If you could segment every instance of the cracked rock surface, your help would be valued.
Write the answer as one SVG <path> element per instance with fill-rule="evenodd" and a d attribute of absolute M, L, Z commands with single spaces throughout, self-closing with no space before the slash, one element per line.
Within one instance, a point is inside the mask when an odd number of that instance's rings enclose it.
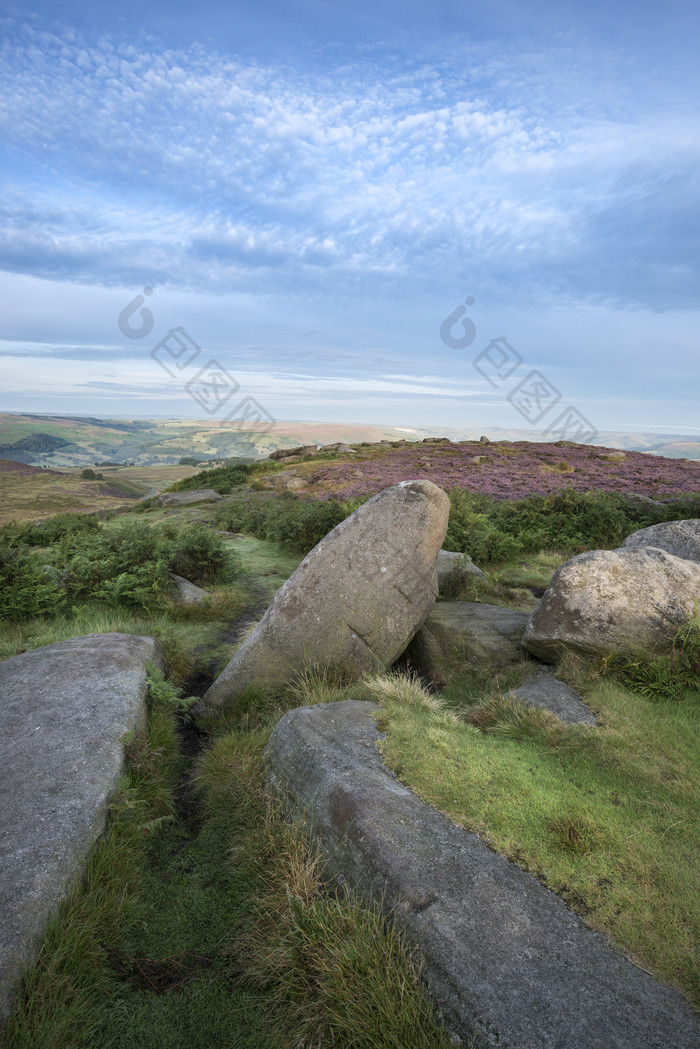
<path fill-rule="evenodd" d="M 679 994 L 627 961 L 603 936 L 590 930 L 566 904 L 522 869 L 491 851 L 477 835 L 466 831 L 420 800 L 386 768 L 376 744 L 381 737 L 376 722 L 381 708 L 374 703 L 347 701 L 293 709 L 276 724 L 266 751 L 268 778 L 287 798 L 290 809 L 310 827 L 332 875 L 393 911 L 409 942 L 418 946 L 423 959 L 423 974 L 440 1007 L 445 1024 L 466 1044 L 483 1049 L 693 1049 L 700 1045 L 700 1018 Z"/>
<path fill-rule="evenodd" d="M 381 670 L 395 661 L 427 617 L 437 598 L 436 558 L 447 530 L 450 501 L 443 491 L 428 480 L 404 481 L 377 494 L 342 522 L 315 547 L 277 593 L 254 633 L 246 640 L 194 710 L 195 716 L 208 715 L 228 706 L 250 685 L 276 690 L 309 667 L 341 668 L 347 673 Z"/>

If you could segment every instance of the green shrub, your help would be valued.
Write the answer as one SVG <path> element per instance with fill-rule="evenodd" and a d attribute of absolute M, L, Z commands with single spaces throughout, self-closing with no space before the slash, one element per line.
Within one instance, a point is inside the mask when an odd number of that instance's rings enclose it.
<path fill-rule="evenodd" d="M 98 531 L 102 526 L 96 517 L 80 513 L 66 513 L 33 523 L 17 524 L 13 522 L 0 527 L 0 543 L 15 547 L 20 545 L 37 546 L 48 546 L 57 542 L 65 535 Z"/>
<path fill-rule="evenodd" d="M 195 524 L 184 529 L 173 542 L 168 557 L 168 567 L 173 572 L 200 586 L 231 582 L 240 571 L 240 562 L 236 554 L 226 547 L 221 536 L 203 524 Z"/>
<path fill-rule="evenodd" d="M 624 685 L 650 699 L 670 699 L 679 701 L 687 699 L 689 692 L 697 692 L 700 696 L 700 622 L 696 619 L 691 619 L 677 630 L 669 654 L 641 654 L 635 657 L 616 655 L 605 657 L 599 662 L 599 669 L 604 675 L 611 674 Z"/>
<path fill-rule="evenodd" d="M 453 489 L 448 493 L 451 505 L 448 531 L 443 545 L 445 549 L 465 553 L 478 563 L 503 560 L 516 556 L 525 549 L 521 540 L 503 530 L 491 521 L 489 513 L 481 509 L 482 505 L 491 510 L 484 497 L 476 496 L 461 489 Z"/>
<path fill-rule="evenodd" d="M 174 491 L 188 491 L 202 489 L 212 489 L 223 495 L 231 492 L 233 488 L 247 483 L 250 470 L 250 463 L 238 460 L 234 460 L 223 466 L 202 471 L 190 477 L 174 483 L 169 490 Z"/>
<path fill-rule="evenodd" d="M 238 564 L 234 554 L 226 548 L 221 537 L 203 524 L 190 525 L 179 532 L 170 525 L 157 529 L 140 522 L 134 522 L 114 530 L 103 530 L 93 535 L 65 535 L 60 543 L 54 561 L 55 566 L 61 573 L 61 581 L 67 595 L 73 600 L 98 599 L 115 606 L 122 604 L 144 609 L 154 608 L 163 601 L 171 586 L 168 572 L 172 571 L 199 585 L 231 582 L 238 570 Z"/>
<path fill-rule="evenodd" d="M 59 611 L 65 606 L 65 595 L 60 588 L 50 566 L 45 566 L 26 549 L 0 546 L 0 620 L 21 620 Z"/>
<path fill-rule="evenodd" d="M 216 523 L 227 530 L 247 532 L 259 538 L 279 543 L 284 548 L 294 553 L 306 554 L 330 531 L 351 512 L 346 505 L 335 500 L 322 501 L 314 499 L 298 498 L 286 492 L 276 497 L 243 501 L 217 511 Z"/>
<path fill-rule="evenodd" d="M 659 521 L 666 515 L 676 513 L 681 516 L 690 509 L 687 502 L 664 508 L 632 503 L 620 493 L 580 492 L 568 487 L 552 495 L 529 497 L 518 501 L 496 500 L 489 496 L 454 489 L 449 492 L 451 507 L 449 527 L 444 545 L 446 549 L 467 553 L 477 562 L 499 561 L 544 549 L 580 550 L 618 547 L 629 533 Z"/>

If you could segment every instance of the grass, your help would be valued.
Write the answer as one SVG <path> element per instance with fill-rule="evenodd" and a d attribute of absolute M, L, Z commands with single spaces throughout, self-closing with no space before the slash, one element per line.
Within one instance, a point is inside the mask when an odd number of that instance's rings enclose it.
<path fill-rule="evenodd" d="M 165 1049 L 185 1043 L 193 1049 L 281 1049 L 327 1045 L 357 1049 L 445 1049 L 450 1044 L 421 985 L 416 961 L 376 907 L 365 907 L 350 894 L 329 892 L 319 863 L 298 826 L 290 825 L 264 785 L 262 749 L 282 710 L 260 702 L 218 724 L 219 733 L 198 761 L 195 779 L 200 807 L 177 810 L 175 788 L 182 767 L 174 725 L 177 695 L 157 674 L 153 685 L 148 740 L 135 735 L 128 744 L 129 774 L 113 805 L 110 829 L 94 854 L 87 877 L 50 928 L 37 966 L 27 973 L 18 1007 L 0 1044 L 3 1049 Z"/>
<path fill-rule="evenodd" d="M 278 589 L 284 583 L 300 564 L 302 557 L 280 549 L 277 544 L 246 535 L 226 541 L 240 558 L 245 575 L 255 586 L 263 591 L 267 600 L 271 600 Z"/>
<path fill-rule="evenodd" d="M 92 856 L 83 884 L 77 886 L 47 930 L 38 963 L 27 972 L 19 994 L 17 1006 L 0 1041 L 2 1049 L 59 1049 L 100 1044 L 99 1034 L 111 1012 L 110 992 L 112 980 L 105 944 L 113 944 L 143 921 L 145 908 L 138 889 L 150 826 L 157 825 L 173 813 L 173 789 L 179 766 L 173 704 L 164 699 L 164 688 L 159 684 L 151 695 L 148 738 L 132 738 L 130 746 L 131 764 L 112 803 L 108 829 Z"/>
<path fill-rule="evenodd" d="M 330 893 L 318 861 L 299 828 L 290 825 L 263 785 L 262 750 L 272 728 L 283 712 L 278 701 L 252 690 L 227 717 L 220 718 L 195 773 L 198 804 L 191 786 L 183 803 L 177 803 L 176 783 L 187 765 L 178 753 L 175 723 L 177 697 L 171 685 L 155 675 L 147 737 L 137 733 L 126 742 L 130 776 L 115 799 L 109 829 L 94 855 L 87 875 L 48 932 L 38 965 L 27 973 L 20 1003 L 0 1044 L 1 1049 L 160 1049 L 185 1043 L 195 1049 L 281 1049 L 327 1045 L 357 1049 L 445 1049 L 449 1044 L 420 981 L 418 963 L 377 907 L 367 907 L 346 892 Z M 114 631 L 150 634 L 162 641 L 170 674 L 180 684 L 230 654 L 221 634 L 251 600 L 268 599 L 301 560 L 260 539 L 230 539 L 245 565 L 240 585 L 219 588 L 211 608 L 171 608 L 149 618 L 87 602 L 67 617 L 34 619 L 0 629 L 0 655 L 5 656 L 81 634 Z M 317 702 L 332 694 L 337 682 L 314 678 Z M 289 691 L 287 705 L 295 705 L 308 681 Z"/>
<path fill-rule="evenodd" d="M 237 834 L 231 862 L 255 872 L 256 884 L 251 896 L 252 908 L 245 922 L 240 924 L 231 947 L 235 968 L 244 985 L 264 996 L 273 1021 L 285 1030 L 287 1046 L 332 1046 L 363 1049 L 446 1049 L 450 1044 L 423 989 L 415 956 L 389 925 L 378 906 L 366 906 L 347 890 L 330 891 L 320 862 L 299 826 L 288 823 L 278 802 L 265 791 L 261 759 L 263 746 L 281 710 L 265 714 L 266 725 L 248 709 L 208 750 L 199 763 L 198 779 L 211 815 L 220 819 L 235 806 L 244 818 L 247 832 Z"/>
<path fill-rule="evenodd" d="M 168 675 L 175 685 L 182 686 L 192 677 L 207 670 L 213 658 L 222 659 L 229 651 L 221 642 L 221 636 L 231 621 L 239 616 L 246 604 L 245 594 L 237 585 L 212 590 L 212 604 L 207 606 L 173 606 L 159 613 L 143 616 L 122 608 L 111 608 L 96 602 L 87 602 L 77 607 L 72 615 L 31 619 L 13 623 L 0 622 L 0 659 L 6 659 L 25 651 L 87 634 L 115 632 L 155 637 L 162 646 Z"/>
<path fill-rule="evenodd" d="M 380 679 L 366 685 L 367 697 L 382 700 L 382 724 L 388 735 L 380 746 L 387 764 L 418 794 L 463 827 L 478 832 L 495 850 L 519 863 L 583 914 L 588 924 L 607 933 L 634 961 L 679 987 L 696 1005 L 700 1004 L 700 969 L 697 956 L 700 904 L 696 830 L 700 813 L 698 728 L 700 704 L 647 699 L 608 679 L 601 680 L 589 666 L 571 661 L 562 673 L 583 689 L 601 727 L 565 726 L 547 711 L 524 708 L 501 697 L 516 682 L 523 669 L 509 670 L 510 679 L 496 683 L 485 668 L 480 681 L 452 681 L 444 695 L 429 696 L 416 681 L 401 677 Z"/>
<path fill-rule="evenodd" d="M 132 1049 L 158 1049 L 185 1043 L 194 1049 L 341 1046 L 356 1049 L 441 1049 L 449 1044 L 422 989 L 418 965 L 379 910 L 330 887 L 300 828 L 290 825 L 263 785 L 262 752 L 271 728 L 284 711 L 277 700 L 252 690 L 217 723 L 196 768 L 197 802 L 175 805 L 176 779 L 185 767 L 176 749 L 173 692 L 155 682 L 148 737 L 129 740 L 130 776 L 114 805 L 111 828 L 94 856 L 86 879 L 48 934 L 39 965 L 29 974 L 19 1009 L 1 1049 Z M 644 697 L 571 656 L 558 674 L 585 695 L 601 727 L 564 726 L 548 712 L 523 707 L 503 698 L 533 667 L 525 662 L 496 672 L 485 664 L 454 674 L 440 694 L 432 697 L 415 680 L 396 675 L 346 685 L 329 675 L 308 675 L 289 688 L 286 707 L 348 698 L 381 700 L 385 761 L 421 796 L 554 889 L 641 965 L 681 988 L 694 1003 L 700 1003 L 700 972 L 695 953 L 700 905 L 694 832 L 698 819 L 698 706 L 693 688 L 671 700 Z M 238 584 L 217 589 L 205 608 L 166 607 L 150 617 L 87 602 L 69 615 L 1 626 L 0 657 L 81 634 L 115 631 L 153 635 L 163 643 L 169 677 L 180 686 L 219 665 L 234 651 L 226 631 L 247 605 L 266 604 L 302 559 L 266 541 L 243 535 L 226 540 L 244 564 Z M 486 584 L 468 576 L 458 598 L 530 608 L 568 552 L 550 550 L 488 565 Z M 192 513 L 155 510 L 145 518 L 150 523 L 192 521 Z M 218 506 L 200 509 L 197 516 L 212 523 Z M 145 516 L 125 514 L 116 525 Z"/>
<path fill-rule="evenodd" d="M 79 470 L 61 473 L 38 470 L 31 473 L 0 472 L 0 525 L 13 520 L 28 521 L 42 519 L 59 513 L 72 512 L 92 512 L 100 510 L 111 512 L 121 509 L 142 495 L 145 490 L 139 485 L 126 480 L 116 480 L 90 481 L 81 479 Z"/>

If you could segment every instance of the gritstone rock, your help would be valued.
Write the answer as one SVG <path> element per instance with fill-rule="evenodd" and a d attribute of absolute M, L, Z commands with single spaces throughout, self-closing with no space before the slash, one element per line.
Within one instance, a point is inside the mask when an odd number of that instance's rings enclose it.
<path fill-rule="evenodd" d="M 636 550 L 594 551 L 581 554 L 560 566 L 531 617 L 523 638 L 523 645 L 536 657 L 552 662 L 567 648 L 584 654 L 603 655 L 609 653 L 632 654 L 641 647 L 648 649 L 655 646 L 668 647 L 679 626 L 686 622 L 700 596 L 700 565 L 653 547 L 646 547 Z"/>
<path fill-rule="evenodd" d="M 8 1017 L 15 987 L 25 966 L 34 963 L 47 923 L 84 871 L 90 850 L 105 827 L 109 800 L 124 769 L 124 734 L 146 726 L 146 662 L 150 660 L 162 667 L 161 648 L 153 638 L 121 634 L 87 635 L 29 651 L 0 663 L 3 729 L 0 739 L 0 841 L 0 1026 Z"/>
<path fill-rule="evenodd" d="M 194 715 L 201 716 L 230 705 L 250 685 L 276 691 L 308 667 L 334 667 L 350 675 L 386 667 L 397 659 L 431 610 L 437 595 L 436 559 L 447 529 L 449 499 L 440 488 L 425 479 L 402 482 L 377 494 L 336 527 L 307 556 L 297 570 L 279 590 L 260 624 L 237 652 L 197 706 Z"/>

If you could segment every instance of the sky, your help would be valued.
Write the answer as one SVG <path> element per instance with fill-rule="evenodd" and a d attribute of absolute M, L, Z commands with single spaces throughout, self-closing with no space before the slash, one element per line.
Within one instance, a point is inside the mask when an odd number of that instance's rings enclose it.
<path fill-rule="evenodd" d="M 573 437 L 598 430 L 700 433 L 698 364 L 700 235 L 699 5 L 688 2 L 474 0 L 356 0 L 340 4 L 318 0 L 53 2 L 2 5 L 0 65 L 0 410 L 132 417 L 180 416 L 222 421 L 308 420 L 447 427 L 504 426 Z"/>

